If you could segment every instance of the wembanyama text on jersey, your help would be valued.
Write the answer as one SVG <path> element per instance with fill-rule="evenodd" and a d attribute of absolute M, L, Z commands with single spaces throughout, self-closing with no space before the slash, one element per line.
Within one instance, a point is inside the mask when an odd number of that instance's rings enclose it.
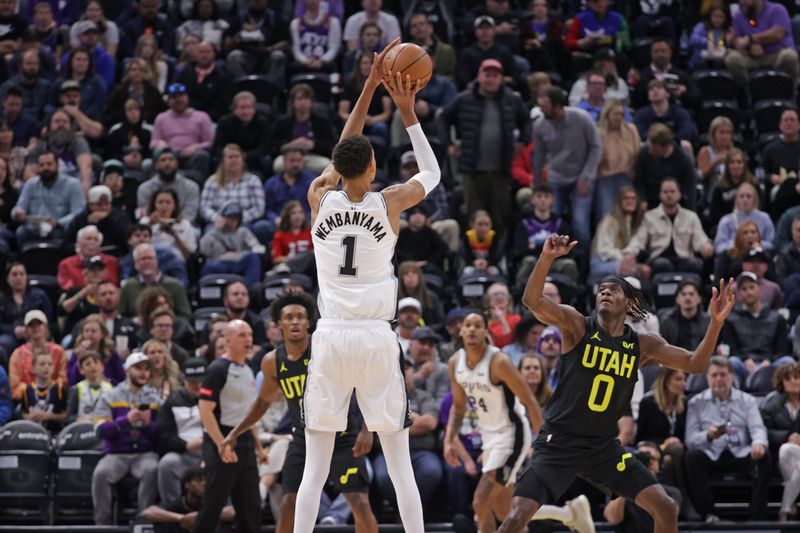
<path fill-rule="evenodd" d="M 639 348 L 638 334 L 625 324 L 622 337 L 612 337 L 601 328 L 595 317 L 585 317 L 585 334 L 573 350 L 561 356 L 559 384 L 548 404 L 545 413 L 545 421 L 549 429 L 586 437 L 613 436 L 618 434 L 617 420 L 628 408 L 638 376 Z"/>
<path fill-rule="evenodd" d="M 382 194 L 377 192 L 366 193 L 360 203 L 351 202 L 345 191 L 328 191 L 320 202 L 318 213 L 311 231 L 315 255 L 319 288 L 318 305 L 321 319 L 380 320 L 389 321 L 394 319 L 396 310 L 397 280 L 394 275 L 392 260 L 397 237 L 393 232 L 387 214 L 387 206 Z"/>

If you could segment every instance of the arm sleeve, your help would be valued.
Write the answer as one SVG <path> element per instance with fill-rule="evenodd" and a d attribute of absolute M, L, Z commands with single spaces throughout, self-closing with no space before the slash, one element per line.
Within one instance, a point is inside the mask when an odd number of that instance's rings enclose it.
<path fill-rule="evenodd" d="M 752 444 L 760 443 L 767 448 L 769 444 L 766 428 L 764 423 L 755 398 L 749 395 L 746 396 L 747 414 L 747 418 Z"/>
<path fill-rule="evenodd" d="M 588 119 L 583 122 L 583 126 L 589 151 L 587 155 L 585 164 L 580 177 L 590 181 L 594 181 L 596 177 L 598 165 L 602 155 L 602 146 L 597 129 L 588 117 L 585 117 Z"/>
<path fill-rule="evenodd" d="M 543 172 L 547 154 L 546 146 L 541 133 L 541 125 L 534 129 L 534 138 L 533 143 L 534 145 L 532 159 L 532 183 L 534 184 L 541 183 L 543 179 Z"/>
<path fill-rule="evenodd" d="M 687 408 L 686 427 L 686 435 L 685 444 L 688 449 L 701 449 L 707 447 L 707 438 L 705 429 L 701 425 L 701 419 L 698 412 L 702 405 L 697 401 L 691 403 Z"/>
<path fill-rule="evenodd" d="M 83 189 L 79 182 L 76 180 L 68 190 L 69 200 L 69 213 L 58 219 L 58 224 L 63 228 L 67 228 L 74 217 L 82 211 L 83 211 L 86 205 L 86 198 L 84 194 Z"/>
<path fill-rule="evenodd" d="M 789 434 L 789 430 L 777 427 L 776 421 L 773 416 L 772 409 L 772 405 L 768 404 L 761 411 L 762 420 L 766 429 L 770 447 L 777 449 L 779 446 L 787 440 Z"/>
<path fill-rule="evenodd" d="M 298 25 L 299 19 L 295 18 L 291 22 L 289 26 L 290 36 L 292 47 L 292 53 L 294 57 L 294 60 L 300 63 L 304 63 L 309 59 L 302 51 L 300 44 L 300 37 L 298 29 L 299 23 Z"/>
<path fill-rule="evenodd" d="M 407 129 L 413 148 L 420 171 L 410 179 L 417 181 L 423 186 L 426 195 L 430 193 L 439 183 L 441 178 L 441 172 L 435 155 L 424 133 L 420 124 L 417 123 L 407 128 Z"/>

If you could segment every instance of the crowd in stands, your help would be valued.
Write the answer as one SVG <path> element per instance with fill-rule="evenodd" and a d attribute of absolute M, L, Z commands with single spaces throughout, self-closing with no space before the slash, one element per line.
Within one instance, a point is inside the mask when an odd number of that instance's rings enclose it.
<path fill-rule="evenodd" d="M 538 321 L 520 304 L 521 291 L 549 234 L 571 234 L 579 246 L 554 264 L 544 295 L 591 314 L 594 284 L 608 273 L 627 276 L 652 295 L 653 314 L 632 328 L 661 334 L 671 343 L 694 350 L 709 323 L 702 303 L 715 281 L 735 278 L 738 299 L 704 379 L 665 369 L 641 372 L 630 415 L 620 419 L 620 439 L 670 487 L 685 519 L 717 520 L 712 481 L 722 475 L 755 476 L 751 518 L 765 518 L 770 481 L 785 481 L 779 519 L 795 517 L 800 483 L 800 131 L 797 97 L 800 10 L 794 1 L 620 0 L 385 0 L 0 0 L 0 264 L 4 273 L 0 298 L 0 425 L 17 418 L 40 423 L 54 436 L 71 422 L 93 423 L 107 453 L 95 471 L 92 489 L 96 524 L 111 523 L 111 487 L 128 473 L 139 479 L 139 507 L 146 519 L 185 523 L 201 503 L 199 387 L 207 363 L 225 352 L 224 324 L 235 317 L 253 326 L 255 346 L 248 360 L 254 371 L 281 335 L 267 312 L 270 301 L 285 291 L 315 292 L 316 279 L 307 189 L 325 167 L 379 50 L 398 36 L 422 46 L 433 59 L 434 75 L 417 97 L 415 110 L 443 168 L 443 181 L 424 201 L 404 214 L 397 244 L 398 310 L 396 330 L 408 364 L 412 419 L 412 459 L 425 508 L 444 520 L 470 512 L 481 447 L 474 416 L 464 419 L 464 465 L 454 469 L 442 460 L 439 438 L 452 402 L 446 362 L 459 345 L 459 331 L 467 306 L 485 309 L 493 343 L 511 356 L 542 406 L 558 384 L 561 332 Z M 379 89 L 370 104 L 364 132 L 376 151 L 375 191 L 408 179 L 419 170 L 407 135 L 386 91 Z M 629 501 L 599 499 L 596 516 L 633 531 L 648 518 Z M 391 508 L 395 496 L 378 446 L 371 454 L 374 505 Z M 290 430 L 279 404 L 261 422 L 265 443 Z M 321 520 L 339 524 L 349 519 L 335 493 Z M 274 502 L 279 469 L 262 472 L 263 496 Z"/>

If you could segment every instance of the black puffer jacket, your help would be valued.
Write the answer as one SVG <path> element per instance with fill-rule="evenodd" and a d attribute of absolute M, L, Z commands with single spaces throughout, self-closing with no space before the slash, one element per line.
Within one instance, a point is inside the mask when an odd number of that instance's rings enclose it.
<path fill-rule="evenodd" d="M 460 171 L 466 173 L 474 172 L 478 159 L 480 136 L 480 128 L 482 123 L 485 97 L 479 94 L 477 82 L 469 89 L 458 94 L 457 98 L 441 109 L 437 124 L 440 140 L 450 140 L 450 127 L 455 125 L 457 137 L 461 140 L 461 154 L 458 161 Z M 514 141 L 527 145 L 531 139 L 531 126 L 527 108 L 519 95 L 503 86 L 494 98 L 499 99 L 502 111 L 503 149 L 502 160 L 509 174 L 513 153 Z M 519 130 L 519 137 L 514 139 L 514 130 Z"/>

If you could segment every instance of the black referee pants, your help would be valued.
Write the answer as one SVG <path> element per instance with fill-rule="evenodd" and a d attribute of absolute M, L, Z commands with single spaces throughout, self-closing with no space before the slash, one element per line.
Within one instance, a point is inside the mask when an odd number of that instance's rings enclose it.
<path fill-rule="evenodd" d="M 243 447 L 238 445 L 235 450 L 238 457 L 238 463 L 223 463 L 212 440 L 206 435 L 203 442 L 202 454 L 205 465 L 205 493 L 204 504 L 198 515 L 193 528 L 193 533 L 203 533 L 217 530 L 222 509 L 230 496 L 236 515 L 236 531 L 243 533 L 259 533 L 261 523 L 261 503 L 259 493 L 259 480 L 256 456 L 252 446 Z"/>

